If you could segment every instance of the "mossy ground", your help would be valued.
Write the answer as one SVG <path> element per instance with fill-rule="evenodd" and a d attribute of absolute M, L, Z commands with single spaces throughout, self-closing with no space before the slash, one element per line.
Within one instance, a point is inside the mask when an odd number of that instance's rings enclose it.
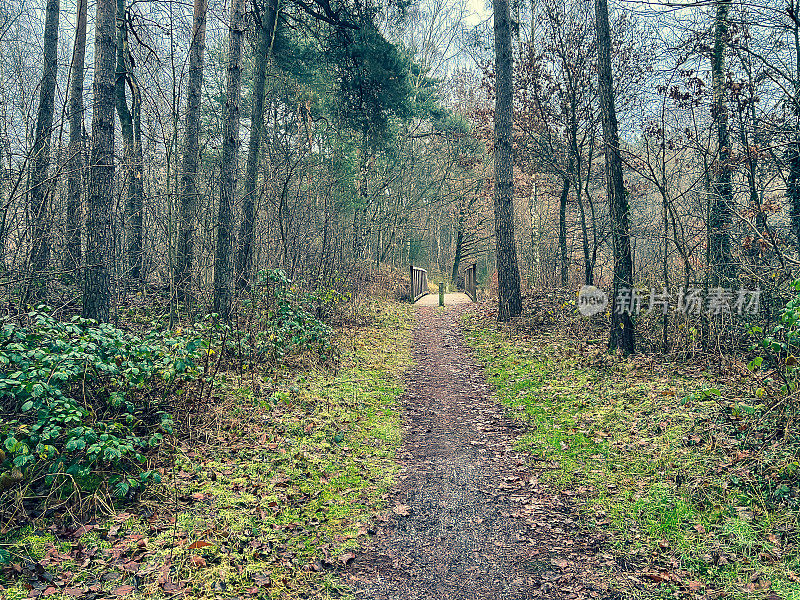
<path fill-rule="evenodd" d="M 414 310 L 408 305 L 375 303 L 370 307 L 371 325 L 337 333 L 341 361 L 337 372 L 315 368 L 300 372 L 288 369 L 266 382 L 257 377 L 256 385 L 241 386 L 241 378 L 232 376 L 216 390 L 227 415 L 216 422 L 217 431 L 205 432 L 213 443 L 179 444 L 165 469 L 165 483 L 157 495 L 109 520 L 96 522 L 82 537 L 56 528 L 57 534 L 48 533 L 48 522 L 3 536 L 0 546 L 11 554 L 11 562 L 24 567 L 45 558 L 45 569 L 56 582 L 37 582 L 52 599 L 75 597 L 77 590 L 93 598 L 127 595 L 134 598 L 183 596 L 195 598 L 348 598 L 348 591 L 338 580 L 336 567 L 351 560 L 349 553 L 369 537 L 376 514 L 383 509 L 395 469 L 394 457 L 401 438 L 399 396 L 402 391 L 401 375 L 410 363 L 410 337 Z M 0 579 L 6 587 L 3 598 L 27 597 L 30 578 L 7 571 Z"/>
<path fill-rule="evenodd" d="M 528 421 L 529 431 L 521 444 L 538 462 L 540 478 L 579 500 L 584 527 L 607 531 L 616 562 L 634 574 L 635 585 L 621 584 L 631 596 L 674 595 L 800 599 L 800 558 L 798 554 L 798 507 L 761 496 L 750 485 L 746 494 L 738 480 L 753 472 L 754 453 L 747 450 L 732 419 L 741 398 L 732 398 L 740 382 L 730 381 L 729 391 L 699 366 L 659 364 L 641 357 L 628 360 L 609 355 L 603 346 L 567 338 L 554 332 L 530 336 L 499 325 L 476 313 L 468 313 L 463 322 L 467 340 L 475 350 L 500 401 L 515 415 Z M 722 396 L 694 393 L 711 384 L 721 388 Z"/>

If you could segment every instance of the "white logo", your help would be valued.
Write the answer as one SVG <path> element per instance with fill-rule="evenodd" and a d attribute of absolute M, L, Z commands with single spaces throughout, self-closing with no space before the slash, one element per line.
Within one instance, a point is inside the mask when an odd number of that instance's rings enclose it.
<path fill-rule="evenodd" d="M 604 291 L 594 286 L 588 285 L 584 285 L 580 290 L 578 296 L 578 309 L 581 314 L 585 316 L 592 316 L 604 311 L 608 305 L 608 296 Z"/>

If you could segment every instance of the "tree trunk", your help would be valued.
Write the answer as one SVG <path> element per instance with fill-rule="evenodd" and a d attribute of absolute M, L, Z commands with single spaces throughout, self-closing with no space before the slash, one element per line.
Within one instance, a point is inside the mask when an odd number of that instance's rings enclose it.
<path fill-rule="evenodd" d="M 495 65 L 496 69 L 496 99 L 494 120 L 495 134 L 494 160 L 495 176 L 494 205 L 499 304 L 497 321 L 507 321 L 521 313 L 520 279 L 516 248 L 513 197 L 513 141 L 512 137 L 513 119 L 513 63 L 508 0 L 494 0 Z"/>
<path fill-rule="evenodd" d="M 582 240 L 582 244 L 584 259 L 584 267 L 585 277 L 584 281 L 586 285 L 593 285 L 593 264 L 589 244 L 589 235 L 582 193 L 579 186 L 578 188 L 578 201 L 581 226 Z"/>
<path fill-rule="evenodd" d="M 800 256 L 800 141 L 794 141 L 789 146 L 789 171 L 787 181 L 787 188 L 786 195 L 789 200 L 789 207 L 793 233 L 795 234 L 797 252 Z"/>
<path fill-rule="evenodd" d="M 451 276 L 452 283 L 458 288 L 459 284 L 458 277 L 459 270 L 462 257 L 464 233 L 464 212 L 463 208 L 459 210 L 459 214 L 456 233 L 454 258 Z"/>
<path fill-rule="evenodd" d="M 730 236 L 730 231 L 733 213 L 732 171 L 730 161 L 730 143 L 729 138 L 725 67 L 725 55 L 729 28 L 728 13 L 731 0 L 717 0 L 717 8 L 715 22 L 715 40 L 712 57 L 712 79 L 713 97 L 712 116 L 717 137 L 717 160 L 715 176 L 711 186 L 712 196 L 708 230 L 709 258 L 712 282 L 719 286 L 733 277 L 733 269 Z"/>
<path fill-rule="evenodd" d="M 111 219 L 111 208 L 114 189 L 114 155 L 115 59 L 116 49 L 115 30 L 116 0 L 97 0 L 95 24 L 96 33 L 94 54 L 95 58 L 93 88 L 92 144 L 87 197 L 88 211 L 86 225 L 87 239 L 82 316 L 103 322 L 109 320 L 111 289 L 109 272 L 112 266 Z"/>
<path fill-rule="evenodd" d="M 215 257 L 213 310 L 224 320 L 230 319 L 231 289 L 231 252 L 232 214 L 236 188 L 238 165 L 241 82 L 241 65 L 242 45 L 244 34 L 244 0 L 232 0 L 229 34 L 229 49 L 227 61 L 227 84 L 225 108 L 223 122 L 222 158 L 220 184 L 220 194 L 217 229 L 217 243 Z"/>
<path fill-rule="evenodd" d="M 623 177 L 614 94 L 611 58 L 611 38 L 608 14 L 607 0 L 595 0 L 598 58 L 599 96 L 603 126 L 607 189 L 612 229 L 612 239 L 614 259 L 614 271 L 612 297 L 611 324 L 609 347 L 612 351 L 619 348 L 626 354 L 635 352 L 635 336 L 633 315 L 628 311 L 616 311 L 615 299 L 619 298 L 621 290 L 631 291 L 633 287 L 633 265 L 630 241 L 629 208 Z"/>
<path fill-rule="evenodd" d="M 180 187 L 180 203 L 179 228 L 175 272 L 174 276 L 181 298 L 185 299 L 189 296 L 190 278 L 194 252 L 194 226 L 198 194 L 197 183 L 197 172 L 199 161 L 199 144 L 201 99 L 206 30 L 207 0 L 194 0 L 192 38 L 189 51 L 189 63 L 187 89 L 187 110 L 183 160 Z"/>
<path fill-rule="evenodd" d="M 253 102 L 251 116 L 251 127 L 245 173 L 243 207 L 243 217 L 240 225 L 239 250 L 237 257 L 237 285 L 240 289 L 248 286 L 251 275 L 256 186 L 264 116 L 264 97 L 267 68 L 272 47 L 278 14 L 278 0 L 267 0 L 267 5 L 260 15 L 259 37 L 255 60 L 253 90 Z"/>
<path fill-rule="evenodd" d="M 49 235 L 51 219 L 48 203 L 52 188 L 47 182 L 48 171 L 50 162 L 51 138 L 54 108 L 54 99 L 57 71 L 57 55 L 60 0 L 48 0 L 46 8 L 43 53 L 43 71 L 40 88 L 40 94 L 34 141 L 31 160 L 32 166 L 30 177 L 30 198 L 32 219 L 30 267 L 33 275 L 32 288 L 28 288 L 24 300 L 32 297 L 38 300 L 46 300 L 46 281 L 44 273 L 49 263 L 50 253 Z"/>
<path fill-rule="evenodd" d="M 568 273 L 569 261 L 567 248 L 566 231 L 566 208 L 570 184 L 570 179 L 567 177 L 563 177 L 559 206 L 559 245 L 561 270 L 560 279 L 562 288 L 566 288 L 568 283 Z"/>
<path fill-rule="evenodd" d="M 800 256 L 800 22 L 798 14 L 800 7 L 800 2 L 792 0 L 790 4 L 791 11 L 794 16 L 793 21 L 793 32 L 795 56 L 795 70 L 794 102 L 795 124 L 794 139 L 789 146 L 789 172 L 787 180 L 787 189 L 786 194 L 789 201 L 792 228 L 795 235 L 797 252 Z"/>
<path fill-rule="evenodd" d="M 81 264 L 81 234 L 83 215 L 81 198 L 84 169 L 84 146 L 83 142 L 84 126 L 84 102 L 83 98 L 84 86 L 87 14 L 87 0 L 78 0 L 76 20 L 76 30 L 73 51 L 69 106 L 69 119 L 70 129 L 68 157 L 68 184 L 67 211 L 68 217 L 65 231 L 67 256 L 66 269 L 77 272 Z"/>
<path fill-rule="evenodd" d="M 117 48 L 115 92 L 117 113 L 119 118 L 123 142 L 123 155 L 125 179 L 127 186 L 126 208 L 128 224 L 127 258 L 130 278 L 134 281 L 139 281 L 141 274 L 142 248 L 142 214 L 143 198 L 141 148 L 140 132 L 135 132 L 134 116 L 129 109 L 126 94 L 126 89 L 129 81 L 127 64 L 129 60 L 125 0 L 117 0 L 117 18 L 116 22 L 117 34 Z M 134 93 L 133 104 L 137 125 L 140 125 L 138 99 Z"/>
<path fill-rule="evenodd" d="M 138 281 L 142 278 L 143 252 L 143 220 L 144 198 L 143 157 L 141 126 L 141 95 L 135 80 L 131 80 L 132 94 L 132 109 L 134 141 L 133 146 L 133 176 L 129 182 L 127 214 L 129 219 L 129 235 L 127 251 L 130 270 L 130 276 L 133 281 Z"/>

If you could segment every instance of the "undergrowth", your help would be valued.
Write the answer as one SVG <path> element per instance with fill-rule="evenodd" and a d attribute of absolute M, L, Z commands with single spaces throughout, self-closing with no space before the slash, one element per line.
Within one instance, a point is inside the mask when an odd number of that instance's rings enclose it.
<path fill-rule="evenodd" d="M 661 364 L 641 356 L 626 360 L 608 354 L 602 341 L 585 342 L 554 333 L 529 336 L 499 326 L 478 314 L 466 314 L 464 324 L 466 338 L 475 349 L 501 402 L 530 424 L 522 445 L 538 463 L 540 478 L 580 501 L 584 527 L 606 531 L 619 563 L 635 573 L 628 582 L 630 596 L 691 594 L 699 597 L 714 590 L 734 598 L 775 597 L 797 600 L 800 595 L 796 469 L 798 445 L 796 439 L 754 436 L 753 430 L 765 423 L 751 408 L 757 404 L 748 370 L 731 367 L 724 374 L 707 372 L 701 364 Z"/>
<path fill-rule="evenodd" d="M 401 389 L 400 376 L 410 362 L 411 306 L 395 304 L 373 304 L 362 309 L 370 325 L 332 334 L 331 345 L 339 350 L 338 367 L 309 363 L 302 369 L 279 363 L 246 377 L 235 369 L 216 373 L 212 417 L 204 421 L 206 443 L 180 443 L 171 450 L 174 464 L 163 469 L 164 481 L 155 488 L 156 496 L 107 519 L 73 525 L 41 519 L 35 526 L 0 537 L 0 547 L 8 552 L 11 566 L 3 571 L 5 595 L 28 595 L 28 587 L 59 600 L 77 596 L 92 598 L 128 595 L 137 598 L 191 597 L 328 598 L 348 597 L 348 591 L 338 579 L 337 568 L 353 559 L 352 551 L 369 538 L 376 513 L 385 508 L 401 435 L 398 399 Z"/>

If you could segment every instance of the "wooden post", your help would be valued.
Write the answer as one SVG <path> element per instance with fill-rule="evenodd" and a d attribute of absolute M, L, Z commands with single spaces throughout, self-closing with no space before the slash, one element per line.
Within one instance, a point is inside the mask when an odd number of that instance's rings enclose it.
<path fill-rule="evenodd" d="M 414 268 L 413 263 L 410 266 L 410 300 L 412 304 L 415 302 L 414 275 Z"/>
<path fill-rule="evenodd" d="M 443 307 L 444 305 L 444 284 L 445 283 L 441 282 L 438 284 L 439 288 L 439 306 Z"/>

